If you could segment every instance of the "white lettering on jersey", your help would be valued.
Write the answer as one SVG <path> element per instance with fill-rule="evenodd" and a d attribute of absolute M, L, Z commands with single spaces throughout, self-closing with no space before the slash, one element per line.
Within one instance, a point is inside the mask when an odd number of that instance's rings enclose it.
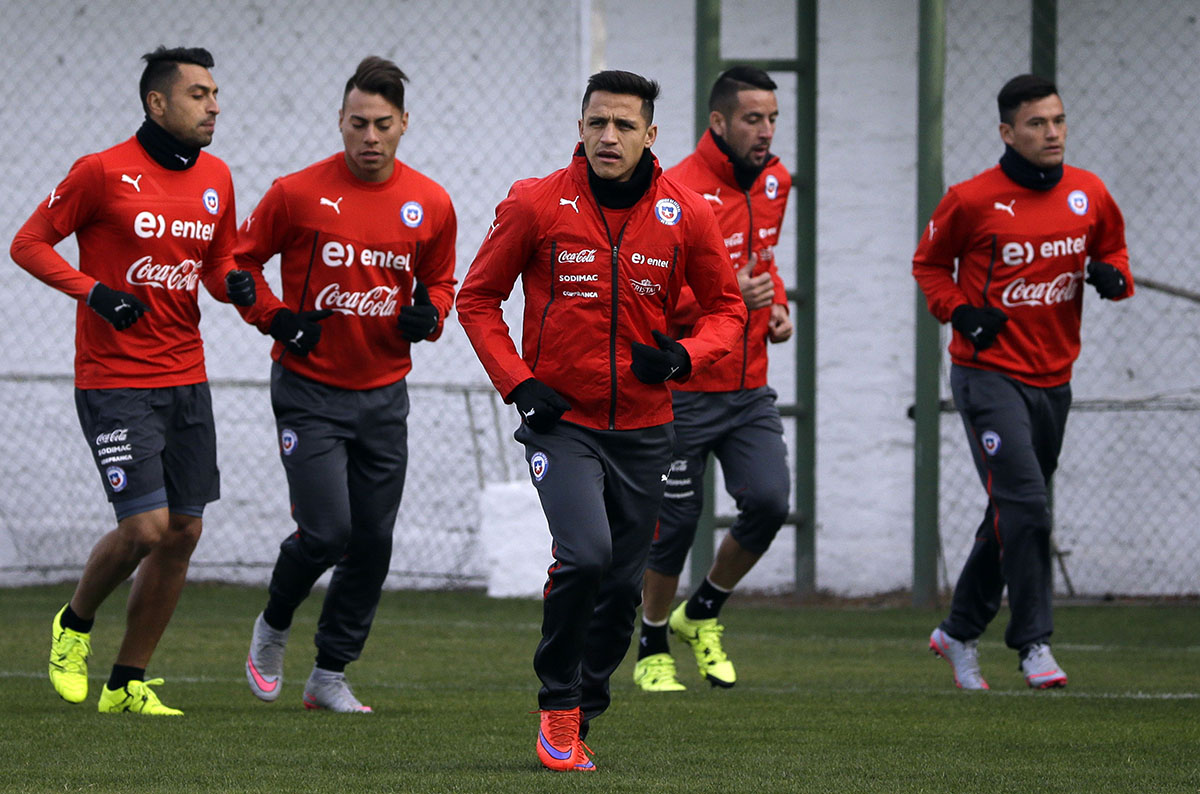
<path fill-rule="evenodd" d="M 732 236 L 725 238 L 724 242 L 727 248 L 741 247 L 744 243 L 744 234 L 741 232 L 735 232 Z"/>
<path fill-rule="evenodd" d="M 1073 271 L 1060 274 L 1050 281 L 1030 283 L 1023 278 L 1017 278 L 1006 286 L 1002 294 L 1002 304 L 1008 307 L 1021 306 L 1049 306 L 1071 301 L 1078 295 L 1083 276 L 1082 271 Z"/>
<path fill-rule="evenodd" d="M 330 309 L 343 314 L 365 317 L 389 317 L 397 313 L 400 286 L 378 286 L 360 291 L 343 291 L 338 283 L 331 283 L 323 288 L 316 297 L 315 306 L 317 310 Z"/>
<path fill-rule="evenodd" d="M 637 281 L 630 279 L 630 283 L 637 294 L 645 296 L 651 296 L 657 294 L 661 289 L 661 285 L 653 282 L 648 279 L 644 279 Z"/>
<path fill-rule="evenodd" d="M 631 262 L 634 264 L 646 264 L 652 266 L 664 268 L 670 268 L 670 263 L 666 260 L 646 256 L 640 252 L 636 252 L 631 255 Z"/>
<path fill-rule="evenodd" d="M 571 283 L 578 282 L 597 282 L 599 279 L 598 274 L 561 274 L 558 281 Z"/>
<path fill-rule="evenodd" d="M 132 178 L 123 173 L 121 176 L 121 180 L 123 183 L 127 183 L 133 186 L 136 192 L 140 193 L 140 179 L 142 178 L 142 174 L 138 174 L 136 178 Z"/>
<path fill-rule="evenodd" d="M 185 221 L 174 218 L 169 225 L 163 215 L 142 211 L 135 216 L 133 227 L 135 234 L 139 237 L 145 239 L 153 237 L 161 238 L 169 232 L 171 236 L 176 238 L 209 241 L 213 240 L 215 232 L 215 223 L 192 220 Z"/>
<path fill-rule="evenodd" d="M 1083 254 L 1086 250 L 1086 233 L 1077 237 L 1065 237 L 1057 240 L 1043 241 L 1035 248 L 1034 244 L 1028 241 L 1022 243 L 1014 241 L 1003 244 L 1001 248 L 1001 257 L 1004 264 L 1010 266 L 1016 266 L 1033 263 L 1036 257 L 1047 258 Z"/>
<path fill-rule="evenodd" d="M 334 201 L 324 197 L 320 197 L 319 202 L 320 206 L 328 206 L 334 209 L 337 214 L 340 215 L 340 203 L 344 197 L 340 196 Z"/>
<path fill-rule="evenodd" d="M 350 267 L 357 261 L 362 267 L 378 267 L 408 272 L 411 266 L 411 253 L 397 253 L 392 251 L 369 249 L 357 250 L 353 243 L 343 243 L 336 241 L 329 241 L 324 244 L 321 251 L 321 257 L 323 264 L 329 267 Z"/>
<path fill-rule="evenodd" d="M 774 226 L 770 227 L 759 228 L 758 235 L 760 239 L 765 239 L 778 233 L 778 228 Z"/>
<path fill-rule="evenodd" d="M 160 289 L 191 292 L 196 290 L 203 264 L 202 261 L 187 259 L 175 265 L 154 263 L 152 257 L 148 255 L 140 258 L 130 265 L 126 274 L 126 280 L 130 285 L 149 286 Z"/>
<path fill-rule="evenodd" d="M 559 252 L 558 259 L 558 263 L 591 263 L 595 261 L 596 249 L 583 249 L 578 251 L 571 251 L 563 250 Z"/>

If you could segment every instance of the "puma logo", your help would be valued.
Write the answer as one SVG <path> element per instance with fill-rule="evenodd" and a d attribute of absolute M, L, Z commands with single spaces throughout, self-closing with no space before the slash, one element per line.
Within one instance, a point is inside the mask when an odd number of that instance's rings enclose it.
<path fill-rule="evenodd" d="M 246 218 L 244 226 L 245 229 L 248 233 L 252 223 L 254 219 L 253 215 L 251 215 Z"/>
<path fill-rule="evenodd" d="M 723 206 L 723 202 L 719 196 L 720 188 L 718 188 L 715 194 L 703 193 L 702 195 L 706 200 L 711 201 Z"/>
<path fill-rule="evenodd" d="M 499 220 L 496 218 L 490 226 L 488 235 L 487 236 L 488 239 L 492 239 L 491 238 L 499 224 Z"/>
<path fill-rule="evenodd" d="M 297 345 L 303 337 L 304 333 L 303 329 L 298 329 L 294 337 L 289 340 L 289 344 L 293 345 Z"/>
<path fill-rule="evenodd" d="M 928 236 L 930 241 L 932 241 L 934 237 L 937 230 L 932 220 L 928 223 Z"/>
<path fill-rule="evenodd" d="M 132 178 L 123 173 L 121 176 L 121 180 L 123 183 L 127 183 L 133 186 L 136 191 L 140 193 L 140 187 L 139 183 L 143 174 L 139 174 L 136 178 Z"/>
<path fill-rule="evenodd" d="M 340 202 L 345 198 L 340 196 L 335 202 L 325 197 L 320 197 L 319 202 L 321 206 L 328 206 L 334 209 L 337 214 L 340 215 Z"/>
<path fill-rule="evenodd" d="M 1015 214 L 1012 206 L 1016 203 L 1014 198 L 1007 205 L 997 201 L 994 204 L 994 209 L 1007 212 L 1011 217 L 1015 218 Z"/>
<path fill-rule="evenodd" d="M 532 418 L 536 411 L 536 408 L 531 408 L 528 412 L 521 411 L 522 415 L 527 419 Z"/>
<path fill-rule="evenodd" d="M 49 195 L 49 199 L 47 204 L 47 208 L 50 208 L 57 199 L 61 198 L 61 195 L 55 193 L 54 189 L 52 189 Z"/>
<path fill-rule="evenodd" d="M 560 206 L 569 205 L 573 207 L 577 214 L 579 214 L 579 210 L 577 204 L 579 197 L 578 194 L 574 200 L 568 200 L 564 198 L 560 197 Z"/>

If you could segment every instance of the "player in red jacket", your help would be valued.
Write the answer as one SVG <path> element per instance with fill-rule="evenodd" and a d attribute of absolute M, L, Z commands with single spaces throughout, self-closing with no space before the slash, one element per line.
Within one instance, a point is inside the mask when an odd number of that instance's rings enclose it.
<path fill-rule="evenodd" d="M 1000 135 L 1006 146 L 998 165 L 948 190 L 920 238 L 912 270 L 934 317 L 953 326 L 951 386 L 989 502 L 974 545 L 956 585 L 949 616 L 931 633 L 930 648 L 950 663 L 957 686 L 966 689 L 988 689 L 978 664 L 977 640 L 1000 609 L 1002 592 L 1007 584 L 1011 615 L 1004 639 L 1017 652 L 1027 685 L 1037 688 L 1064 687 L 1068 680 L 1049 649 L 1053 630 L 1048 485 L 1057 465 L 1071 399 L 1070 376 L 1079 348 L 1084 282 L 1090 283 L 1104 300 L 1121 300 L 1134 294 L 1121 213 L 1102 181 L 1092 173 L 1063 164 L 1067 127 L 1064 109 L 1054 82 L 1032 75 L 1021 75 L 1007 82 L 998 95 Z"/>
<path fill-rule="evenodd" d="M 345 150 L 293 174 L 277 179 L 240 229 L 236 260 L 254 275 L 262 300 L 242 314 L 263 332 L 273 335 L 271 393 L 296 530 L 283 539 L 271 579 L 267 606 L 256 620 L 245 668 L 251 691 L 262 700 L 275 701 L 281 690 L 284 652 L 294 612 L 326 569 L 334 568 L 315 636 L 317 658 L 303 695 L 304 707 L 348 713 L 369 712 L 346 684 L 344 668 L 362 654 L 391 560 L 392 537 L 406 475 L 408 398 L 405 377 L 411 369 L 410 344 L 437 339 L 454 302 L 456 217 L 446 190 L 394 156 L 409 119 L 404 104 L 406 75 L 392 62 L 375 56 L 364 59 L 346 85 L 338 119 Z M 263 278 L 263 264 L 280 253 L 283 300 L 274 297 Z"/>
<path fill-rule="evenodd" d="M 607 71 L 592 75 L 583 98 L 579 145 L 568 167 L 543 178 L 518 181 L 497 208 L 495 219 L 465 279 L 457 304 L 460 321 L 497 390 L 523 417 L 514 437 L 523 444 L 554 542 L 544 597 L 542 637 L 533 660 L 541 683 L 538 757 L 547 768 L 563 771 L 595 769 L 582 742 L 589 723 L 609 706 L 609 679 L 628 648 L 640 595 L 642 575 L 668 468 L 673 437 L 669 381 L 685 381 L 730 351 L 745 322 L 745 312 L 713 213 L 699 195 L 661 173 L 650 148 L 658 132 L 652 121 L 658 84 L 629 72 Z M 690 337 L 677 341 L 664 334 L 684 282 L 691 284 L 703 312 Z M 520 276 L 524 295 L 523 351 L 518 354 L 500 308 Z"/>
<path fill-rule="evenodd" d="M 730 687 L 737 681 L 734 668 L 723 649 L 718 615 L 727 597 L 768 548 L 787 516 L 789 476 L 776 392 L 766 385 L 768 343 L 784 342 L 792 335 L 787 300 L 774 256 L 791 183 L 790 174 L 770 151 L 778 112 L 774 81 L 759 68 L 737 65 L 720 75 L 710 92 L 710 126 L 694 152 L 667 173 L 693 189 L 710 203 L 718 220 L 749 316 L 735 350 L 689 380 L 673 386 L 675 450 L 645 577 L 643 615 L 634 682 L 645 691 L 682 691 L 667 643 L 668 627 L 692 649 L 701 675 L 715 686 Z M 720 461 L 727 489 L 738 505 L 739 518 L 721 543 L 707 577 L 686 602 L 670 610 L 684 562 L 692 544 L 703 505 L 703 480 L 708 458 L 714 452 Z M 673 320 L 672 336 L 685 336 L 700 314 L 690 289 L 685 287 Z"/>
<path fill-rule="evenodd" d="M 100 712 L 175 715 L 183 713 L 162 704 L 144 672 L 179 599 L 191 555 L 200 536 L 204 506 L 219 497 L 214 425 L 199 328 L 198 285 L 200 281 L 218 299 L 247 307 L 256 300 L 252 276 L 235 268 L 232 257 L 236 234 L 234 193 L 227 165 L 200 150 L 211 143 L 219 110 L 212 57 L 204 48 L 161 48 L 147 55 L 139 91 L 147 118 L 134 137 L 107 150 L 80 158 L 19 231 L 12 244 L 11 258 L 33 275 L 76 299 L 75 399 L 80 421 L 119 523 L 94 546 L 70 602 L 53 618 L 49 673 L 57 693 L 71 704 L 87 697 L 90 635 L 97 609 L 117 586 L 138 570 L 127 605 L 126 631 L 98 705 Z M 73 232 L 79 244 L 79 269 L 73 268 L 53 248 Z"/>

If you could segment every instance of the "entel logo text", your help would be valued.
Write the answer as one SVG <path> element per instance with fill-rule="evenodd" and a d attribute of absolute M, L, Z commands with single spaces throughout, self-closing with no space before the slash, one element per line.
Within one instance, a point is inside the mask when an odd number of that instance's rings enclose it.
<path fill-rule="evenodd" d="M 634 264 L 646 264 L 652 266 L 664 268 L 669 268 L 670 264 L 667 260 L 649 257 L 635 251 L 631 256 L 631 262 Z"/>
<path fill-rule="evenodd" d="M 774 227 L 766 227 L 758 229 L 758 235 L 761 239 L 765 239 L 778 233 L 778 228 L 773 226 Z"/>
<path fill-rule="evenodd" d="M 1042 242 L 1036 251 L 1042 258 L 1083 254 L 1086 250 L 1086 233 L 1078 237 L 1067 237 L 1057 240 Z M 1008 242 L 1003 245 L 1001 251 L 1002 260 L 1005 265 L 1014 266 L 1031 263 L 1035 260 L 1035 249 L 1033 244 L 1027 241 L 1023 243 L 1017 242 Z"/>
<path fill-rule="evenodd" d="M 198 221 L 182 221 L 178 219 L 173 219 L 169 226 L 171 237 L 207 241 L 213 240 L 215 229 L 215 223 L 206 223 Z M 142 211 L 135 216 L 134 223 L 134 231 L 137 236 L 144 239 L 153 237 L 162 238 L 169 228 L 163 215 Z"/>
<path fill-rule="evenodd" d="M 360 265 L 367 267 L 378 267 L 409 272 L 411 260 L 411 253 L 398 254 L 391 251 L 364 249 L 357 252 Z M 351 266 L 355 264 L 356 250 L 353 244 L 330 241 L 325 244 L 322 249 L 322 260 L 325 265 L 330 267 Z"/>

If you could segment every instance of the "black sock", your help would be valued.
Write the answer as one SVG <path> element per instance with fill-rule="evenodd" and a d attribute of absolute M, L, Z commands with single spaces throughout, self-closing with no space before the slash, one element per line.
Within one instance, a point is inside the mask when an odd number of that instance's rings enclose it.
<path fill-rule="evenodd" d="M 263 616 L 264 620 L 269 627 L 278 631 L 282 631 L 288 629 L 291 624 L 294 612 L 294 608 L 279 605 L 274 599 L 269 599 L 268 603 L 263 612 Z"/>
<path fill-rule="evenodd" d="M 72 609 L 69 602 L 60 618 L 60 622 L 63 627 L 81 633 L 88 633 L 92 630 L 95 618 L 85 620 L 79 617 Z"/>
<path fill-rule="evenodd" d="M 316 659 L 316 667 L 331 672 L 339 673 L 343 672 L 348 662 L 343 660 L 332 657 L 318 648 Z"/>
<path fill-rule="evenodd" d="M 667 638 L 668 627 L 666 623 L 658 626 L 649 625 L 644 620 L 641 624 L 641 633 L 639 641 L 637 659 L 639 660 L 648 656 L 661 653 L 669 653 Z"/>
<path fill-rule="evenodd" d="M 118 664 L 114 664 L 106 687 L 111 691 L 115 691 L 124 687 L 131 681 L 136 680 L 145 681 L 145 669 Z"/>
<path fill-rule="evenodd" d="M 703 620 L 717 617 L 730 592 L 720 590 L 713 585 L 710 580 L 706 577 L 695 593 L 688 600 L 685 609 L 685 616 L 693 620 Z"/>

